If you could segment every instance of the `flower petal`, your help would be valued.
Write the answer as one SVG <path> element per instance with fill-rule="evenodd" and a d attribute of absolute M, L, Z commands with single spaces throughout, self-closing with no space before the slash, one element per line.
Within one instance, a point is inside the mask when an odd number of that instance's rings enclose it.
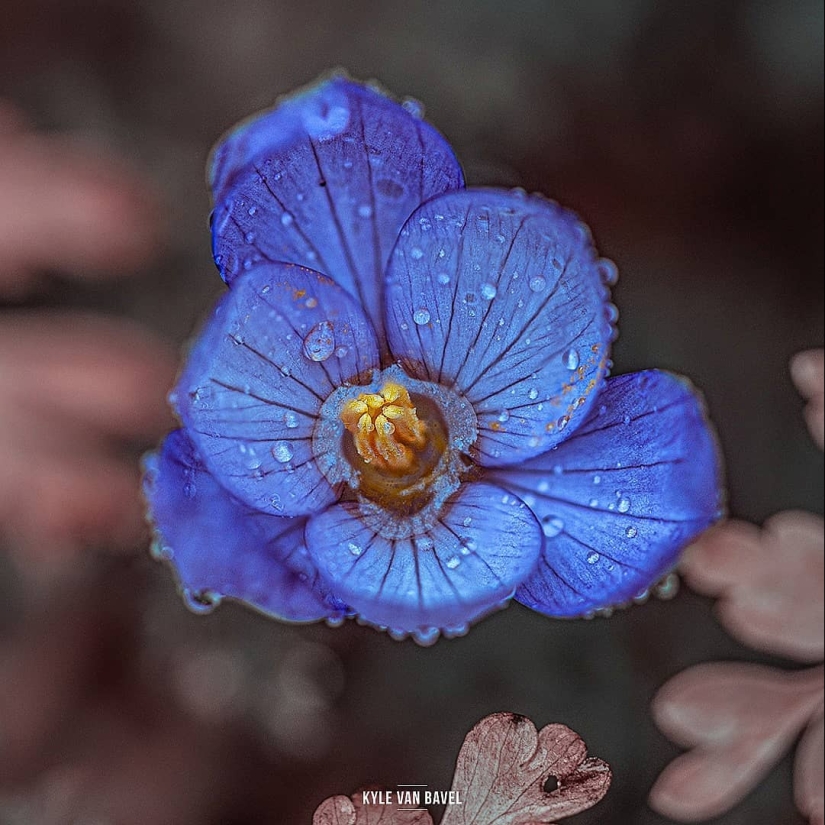
<path fill-rule="evenodd" d="M 541 544 L 541 532 L 531 512 L 519 499 L 492 485 L 482 483 L 465 485 L 446 503 L 439 520 L 429 528 L 404 535 L 404 519 L 396 522 L 372 520 L 357 502 L 344 502 L 309 520 L 306 543 L 324 581 L 339 598 L 346 600 L 364 621 L 404 634 L 411 633 L 422 643 L 435 641 L 439 629 L 455 634 L 511 597 L 516 587 L 535 567 Z"/>
<path fill-rule="evenodd" d="M 387 276 L 387 329 L 391 351 L 415 377 L 454 386 L 472 402 L 479 420 L 478 462 L 487 466 L 498 466 L 540 454 L 562 440 L 583 420 L 606 369 L 613 316 L 605 283 L 615 270 L 597 259 L 587 229 L 570 213 L 541 198 L 494 190 L 452 192 L 421 206 L 406 223 L 389 264 Z"/>
<path fill-rule="evenodd" d="M 184 598 L 196 608 L 213 606 L 222 597 L 231 597 L 248 603 L 267 614 L 290 621 L 310 621 L 341 614 L 343 606 L 332 600 L 318 584 L 316 571 L 307 554 L 303 538 L 305 518 L 284 518 L 254 511 L 237 501 L 220 486 L 204 467 L 185 431 L 177 429 L 168 436 L 160 452 L 147 456 L 144 489 L 156 531 L 155 553 L 169 560 L 176 570 Z"/>
<path fill-rule="evenodd" d="M 758 649 L 809 661 L 821 660 L 825 649 L 823 629 L 823 584 L 825 580 L 825 556 L 823 552 L 823 519 L 810 513 L 789 511 L 777 514 L 767 521 L 762 530 L 746 522 L 728 521 L 705 534 L 685 554 L 681 567 L 687 583 L 702 594 L 721 598 L 717 608 L 720 619 L 729 632 L 742 642 Z"/>
<path fill-rule="evenodd" d="M 242 276 L 218 306 L 192 353 L 173 400 L 207 467 L 229 491 L 251 506 L 278 515 L 298 515 L 315 512 L 338 497 L 318 468 L 312 442 L 314 422 L 322 403 L 333 390 L 345 384 L 358 382 L 379 362 L 374 334 L 358 303 L 327 277 L 291 264 L 261 265 Z"/>
<path fill-rule="evenodd" d="M 496 471 L 491 478 L 524 498 L 539 518 L 546 538 L 542 561 L 533 576 L 518 590 L 517 600 L 547 615 L 571 617 L 633 599 L 674 566 L 680 549 L 720 516 L 720 468 L 715 443 L 699 399 L 685 380 L 657 370 L 610 378 L 599 398 L 599 405 L 571 438 L 552 451 L 521 465 Z"/>
<path fill-rule="evenodd" d="M 324 272 L 360 300 L 380 334 L 383 327 L 382 294 L 380 287 L 386 263 L 402 225 L 419 203 L 464 184 L 460 167 L 443 136 L 409 110 L 383 94 L 339 76 L 317 84 L 238 126 L 216 149 L 212 161 L 211 176 L 215 205 L 212 228 L 215 260 L 228 284 L 242 271 L 244 261 L 271 260 L 297 263 Z"/>

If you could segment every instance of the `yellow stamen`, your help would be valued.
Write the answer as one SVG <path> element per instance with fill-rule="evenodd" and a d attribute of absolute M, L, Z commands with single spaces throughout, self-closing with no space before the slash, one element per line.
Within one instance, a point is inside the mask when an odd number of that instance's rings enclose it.
<path fill-rule="evenodd" d="M 398 383 L 387 383 L 378 394 L 365 392 L 345 405 L 340 415 L 346 429 L 352 434 L 356 450 L 364 462 L 380 469 L 398 473 L 407 473 L 414 469 L 417 461 L 417 453 L 427 444 L 427 426 L 418 417 L 407 389 Z"/>

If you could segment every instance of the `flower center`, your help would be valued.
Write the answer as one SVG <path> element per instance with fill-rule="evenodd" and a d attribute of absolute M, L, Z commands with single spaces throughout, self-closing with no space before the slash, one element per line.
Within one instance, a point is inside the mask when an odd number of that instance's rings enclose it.
<path fill-rule="evenodd" d="M 340 416 L 346 429 L 352 434 L 355 447 L 362 460 L 374 468 L 398 474 L 406 474 L 415 470 L 421 453 L 427 444 L 428 426 L 418 418 L 417 411 L 406 388 L 398 383 L 389 382 L 384 385 L 379 393 L 363 393 L 343 406 Z"/>
<path fill-rule="evenodd" d="M 369 385 L 344 385 L 333 391 L 323 403 L 313 434 L 313 454 L 320 470 L 332 485 L 345 484 L 343 500 L 358 500 L 363 516 L 383 535 L 397 538 L 426 532 L 470 466 L 469 451 L 477 436 L 477 421 L 471 404 L 450 388 L 409 376 L 400 365 L 393 365 L 382 371 L 375 370 Z"/>

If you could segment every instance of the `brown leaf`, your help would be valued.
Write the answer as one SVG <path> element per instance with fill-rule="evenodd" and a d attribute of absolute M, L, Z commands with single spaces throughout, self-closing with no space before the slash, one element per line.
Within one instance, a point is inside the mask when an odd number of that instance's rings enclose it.
<path fill-rule="evenodd" d="M 600 760 L 586 757 L 586 746 L 577 734 L 563 725 L 549 725 L 538 732 L 530 720 L 514 714 L 498 713 L 482 719 L 468 735 L 459 755 L 452 788 L 460 793 L 463 804 L 447 807 L 442 825 L 535 825 L 574 815 L 591 807 L 601 800 L 610 786 L 612 775 L 608 765 Z M 559 786 L 551 792 L 545 791 L 545 784 L 550 776 L 556 777 Z"/>
<path fill-rule="evenodd" d="M 404 806 L 398 804 L 393 793 L 393 801 L 388 804 L 364 804 L 364 791 L 358 791 L 351 798 L 344 796 L 335 796 L 324 801 L 315 812 L 312 825 L 432 825 L 432 819 L 426 811 L 403 810 Z M 367 793 L 377 789 L 366 789 Z"/>

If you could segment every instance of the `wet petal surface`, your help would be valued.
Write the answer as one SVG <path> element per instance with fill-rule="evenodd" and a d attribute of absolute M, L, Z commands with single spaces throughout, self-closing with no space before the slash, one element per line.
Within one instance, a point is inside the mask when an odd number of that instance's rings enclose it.
<path fill-rule="evenodd" d="M 413 633 L 420 642 L 435 641 L 439 629 L 456 633 L 464 631 L 468 623 L 498 606 L 535 567 L 541 544 L 541 532 L 531 512 L 519 499 L 492 485 L 480 483 L 465 485 L 449 500 L 436 523 L 412 536 L 403 534 L 407 521 L 386 513 L 384 520 L 374 514 L 365 516 L 361 504 L 344 502 L 311 519 L 307 528 L 307 545 L 325 583 L 366 621 L 403 633 Z"/>
<path fill-rule="evenodd" d="M 494 467 L 540 454 L 565 438 L 584 419 L 604 375 L 614 317 L 605 282 L 611 280 L 615 269 L 597 259 L 587 229 L 571 214 L 550 201 L 517 193 L 478 189 L 451 193 L 425 204 L 406 222 L 387 272 L 387 331 L 392 352 L 414 376 L 455 387 L 472 402 L 479 419 L 478 462 Z"/>
<path fill-rule="evenodd" d="M 173 400 L 206 465 L 228 490 L 252 507 L 278 515 L 298 515 L 315 512 L 338 497 L 318 468 L 312 446 L 312 433 L 321 404 L 335 388 L 362 380 L 379 361 L 373 332 L 358 303 L 325 276 L 294 265 L 261 265 L 243 276 L 219 304 L 192 353 Z"/>
<path fill-rule="evenodd" d="M 516 598 L 527 606 L 552 616 L 575 616 L 630 600 L 652 585 L 674 565 L 681 549 L 720 516 L 720 470 L 714 438 L 705 419 L 701 402 L 687 382 L 665 372 L 649 371 L 610 379 L 599 396 L 598 405 L 577 432 L 555 450 L 517 467 L 496 471 L 491 478 L 522 497 L 536 513 L 545 535 L 545 549 L 535 574 L 519 589 Z"/>
<path fill-rule="evenodd" d="M 212 227 L 214 256 L 224 279 L 230 284 L 243 269 L 244 263 L 265 260 L 297 263 L 326 273 L 361 301 L 380 334 L 383 324 L 381 281 L 388 257 L 403 223 L 423 201 L 464 185 L 460 167 L 447 143 L 437 131 L 417 117 L 413 107 L 404 107 L 381 93 L 343 78 L 331 78 L 287 99 L 272 110 L 252 118 L 230 133 L 214 152 L 211 174 L 215 205 Z"/>
<path fill-rule="evenodd" d="M 194 609 L 209 609 L 223 597 L 239 599 L 274 617 L 291 621 L 310 621 L 341 614 L 342 606 L 326 595 L 318 585 L 316 571 L 308 556 L 304 542 L 305 518 L 282 518 L 253 511 L 228 494 L 208 472 L 198 458 L 194 446 L 182 429 L 168 435 L 160 452 L 147 457 L 144 487 L 156 531 L 155 554 L 168 560 L 176 570 L 182 594 Z"/>

